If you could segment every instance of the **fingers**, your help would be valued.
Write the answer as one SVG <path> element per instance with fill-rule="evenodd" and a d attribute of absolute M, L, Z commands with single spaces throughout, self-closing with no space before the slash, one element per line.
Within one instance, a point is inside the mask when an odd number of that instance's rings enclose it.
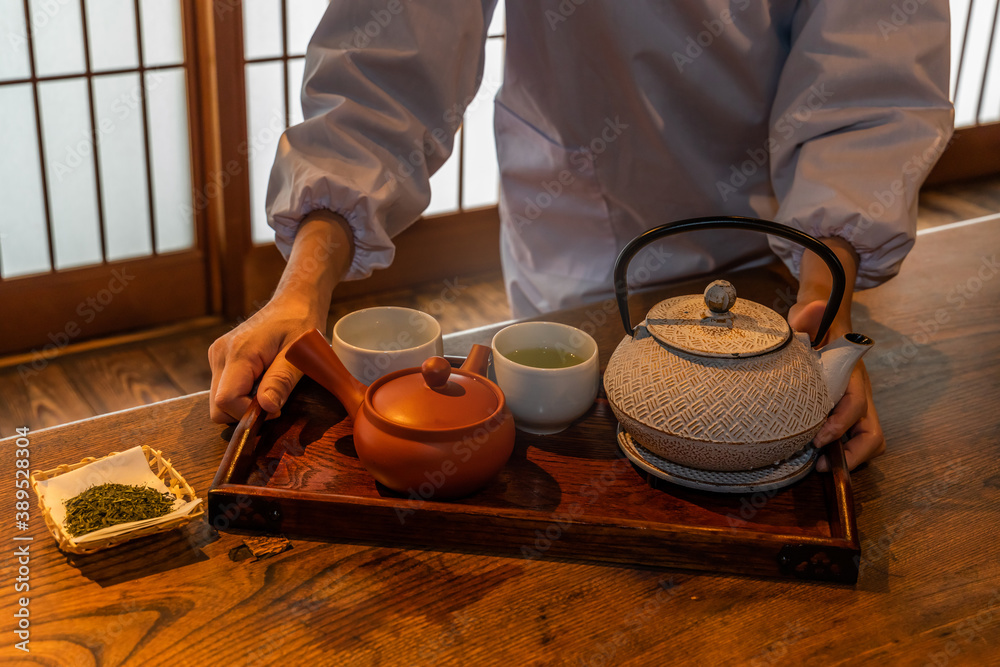
<path fill-rule="evenodd" d="M 238 359 L 230 359 L 220 376 L 213 406 L 215 410 L 212 416 L 213 420 L 222 423 L 238 421 L 250 406 L 251 400 L 250 396 L 255 380 L 263 370 L 263 363 L 252 364 Z"/>
<path fill-rule="evenodd" d="M 871 385 L 863 364 L 858 364 L 847 392 L 852 395 L 851 402 L 855 407 L 847 407 L 842 411 L 845 415 L 851 410 L 857 410 L 857 398 L 859 394 L 864 398 L 865 412 L 848 430 L 850 437 L 844 446 L 845 460 L 849 470 L 853 470 L 863 463 L 884 453 L 886 444 L 884 436 L 872 398 Z M 821 472 L 827 472 L 830 468 L 828 459 L 824 454 L 817 462 L 816 469 Z M 860 379 L 860 391 L 855 387 L 853 391 L 851 385 L 856 384 L 855 375 Z M 826 429 L 825 425 L 814 440 L 817 444 Z M 842 400 L 835 409 L 834 414 L 841 411 Z M 823 443 L 824 445 L 843 435 L 839 434 Z M 839 431 L 839 426 L 831 428 L 831 432 Z"/>
<path fill-rule="evenodd" d="M 859 465 L 885 452 L 885 441 L 880 428 L 862 432 L 851 438 L 844 446 L 845 456 L 849 471 L 854 469 Z"/>
<path fill-rule="evenodd" d="M 863 463 L 884 453 L 886 444 L 882 431 L 877 419 L 868 414 L 859 424 L 857 428 L 852 429 L 852 436 L 844 445 L 845 460 L 849 470 L 853 470 Z M 826 455 L 822 455 L 817 461 L 816 469 L 820 472 L 827 472 L 830 468 L 828 459 Z"/>
<path fill-rule="evenodd" d="M 210 416 L 213 421 L 219 423 L 231 423 L 239 420 L 249 407 L 251 401 L 250 396 L 255 380 L 264 371 L 264 363 L 260 355 L 249 353 L 236 342 L 232 333 L 214 342 L 209 351 L 209 359 L 212 372 L 212 380 L 210 394 Z"/>
<path fill-rule="evenodd" d="M 256 395 L 261 408 L 271 418 L 276 417 L 301 376 L 300 372 L 286 360 L 283 349 L 303 331 L 323 325 L 310 317 L 304 317 L 299 306 L 283 304 L 272 301 L 241 325 L 213 343 L 209 349 L 209 358 L 212 374 L 210 397 L 210 415 L 213 421 L 224 424 L 240 420 L 250 406 L 255 382 L 259 380 Z"/>
<path fill-rule="evenodd" d="M 287 400 L 292 390 L 302 376 L 299 370 L 286 360 L 283 350 L 267 370 L 258 387 L 257 398 L 262 409 L 269 414 L 278 413 Z"/>
<path fill-rule="evenodd" d="M 812 339 L 818 331 L 826 305 L 824 301 L 814 301 L 802 304 L 797 303 L 789 310 L 788 319 L 789 324 L 793 330 L 807 333 Z"/>
<path fill-rule="evenodd" d="M 227 423 L 231 421 L 230 416 L 218 407 L 217 398 L 219 381 L 225 366 L 226 354 L 228 350 L 228 335 L 215 340 L 209 348 L 208 354 L 211 373 L 210 398 L 209 408 L 212 421 L 219 423 Z"/>
<path fill-rule="evenodd" d="M 813 442 L 816 447 L 822 447 L 839 438 L 862 419 L 867 413 L 869 405 L 868 395 L 865 389 L 865 377 L 860 369 L 856 367 L 852 373 L 847 389 L 844 395 L 834 408 L 826 422 L 814 438 Z"/>
<path fill-rule="evenodd" d="M 851 437 L 845 445 L 845 456 L 849 469 L 852 470 L 861 464 L 884 453 L 886 446 L 885 438 L 872 398 L 872 389 L 863 365 L 861 369 L 868 402 L 868 410 L 866 415 L 850 432 Z"/>

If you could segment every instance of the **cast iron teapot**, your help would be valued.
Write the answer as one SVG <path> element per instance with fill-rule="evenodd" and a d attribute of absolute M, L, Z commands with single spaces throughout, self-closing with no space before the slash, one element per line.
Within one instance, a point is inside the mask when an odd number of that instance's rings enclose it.
<path fill-rule="evenodd" d="M 626 334 L 609 361 L 603 380 L 607 397 L 621 425 L 639 445 L 675 463 L 703 470 L 728 471 L 751 470 L 786 460 L 811 442 L 844 392 L 855 364 L 874 344 L 869 337 L 853 332 L 817 351 L 813 349 L 825 336 L 841 304 L 845 288 L 845 271 L 833 251 L 810 235 L 773 222 L 749 218 L 723 217 L 685 220 L 656 227 L 633 239 L 617 257 L 614 274 L 616 296 Z M 750 229 L 789 239 L 820 255 L 833 274 L 833 287 L 815 340 L 811 344 L 806 334 L 793 332 L 783 317 L 767 307 L 737 297 L 735 288 L 727 281 L 714 281 L 703 294 L 669 298 L 657 304 L 634 330 L 630 323 L 626 274 L 629 262 L 642 247 L 657 239 L 681 232 L 702 229 Z"/>

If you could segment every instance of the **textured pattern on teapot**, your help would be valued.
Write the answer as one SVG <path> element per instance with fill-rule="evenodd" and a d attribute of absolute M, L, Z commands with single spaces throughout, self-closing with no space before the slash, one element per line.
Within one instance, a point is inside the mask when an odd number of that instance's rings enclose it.
<path fill-rule="evenodd" d="M 701 295 L 690 295 L 667 299 L 657 304 L 649 311 L 645 324 L 650 333 L 671 348 L 704 356 L 729 358 L 754 356 L 775 350 L 783 345 L 790 335 L 789 328 L 784 318 L 770 309 L 751 301 L 740 299 L 726 313 L 711 313 Z"/>
<path fill-rule="evenodd" d="M 756 357 L 733 359 L 700 357 L 666 349 L 654 338 L 633 339 L 625 338 L 612 355 L 604 381 L 608 399 L 617 411 L 628 415 L 637 422 L 669 436 L 698 441 L 743 445 L 788 439 L 813 429 L 823 422 L 831 406 L 820 368 L 803 334 L 796 334 L 796 339 L 780 350 Z"/>

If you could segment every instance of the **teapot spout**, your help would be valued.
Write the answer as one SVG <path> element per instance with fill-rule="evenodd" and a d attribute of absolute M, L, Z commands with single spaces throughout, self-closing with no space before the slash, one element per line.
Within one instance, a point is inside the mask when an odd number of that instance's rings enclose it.
<path fill-rule="evenodd" d="M 475 344 L 472 347 L 466 360 L 460 368 L 483 376 L 487 376 L 489 360 L 491 353 L 491 348 L 483 345 Z"/>
<path fill-rule="evenodd" d="M 827 394 L 832 402 L 831 407 L 839 401 L 846 391 L 851 374 L 858 360 L 866 354 L 874 345 L 874 341 L 867 336 L 857 333 L 849 333 L 818 351 L 823 376 L 827 389 Z"/>
<path fill-rule="evenodd" d="M 367 387 L 353 377 L 332 349 L 330 344 L 318 330 L 314 329 L 299 336 L 286 351 L 286 359 L 304 373 L 332 393 L 341 402 L 352 417 L 356 416 L 363 403 Z"/>

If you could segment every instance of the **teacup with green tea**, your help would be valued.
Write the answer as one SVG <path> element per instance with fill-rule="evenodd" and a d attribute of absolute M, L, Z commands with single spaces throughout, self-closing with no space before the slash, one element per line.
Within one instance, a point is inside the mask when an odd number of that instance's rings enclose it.
<path fill-rule="evenodd" d="M 545 369 L 566 368 L 585 362 L 583 357 L 559 345 L 551 346 L 525 347 L 512 350 L 504 355 L 510 360 L 522 365 Z"/>
<path fill-rule="evenodd" d="M 599 365 L 597 345 L 590 335 L 574 327 L 554 322 L 528 322 L 509 326 L 497 333 L 492 342 L 494 371 L 497 382 L 503 391 L 518 430 L 537 434 L 549 434 L 561 431 L 590 409 L 596 397 L 599 384 Z"/>

